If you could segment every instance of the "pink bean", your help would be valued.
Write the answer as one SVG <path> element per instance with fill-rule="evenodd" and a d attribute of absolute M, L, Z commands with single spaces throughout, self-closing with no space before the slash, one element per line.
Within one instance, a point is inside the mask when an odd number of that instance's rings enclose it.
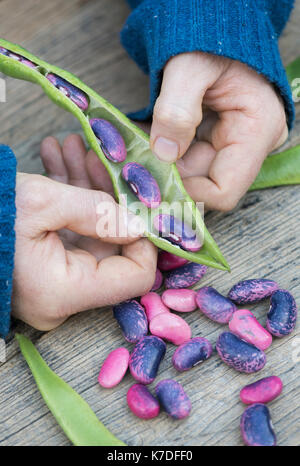
<path fill-rule="evenodd" d="M 152 285 L 151 291 L 155 291 L 157 290 L 161 287 L 163 280 L 163 276 L 160 270 L 158 269 L 157 268 L 156 273 L 155 280 L 153 286 Z"/>
<path fill-rule="evenodd" d="M 240 392 L 240 398 L 242 402 L 246 404 L 261 403 L 266 403 L 275 399 L 282 391 L 283 386 L 282 382 L 280 378 L 276 376 L 269 376 L 261 379 L 251 384 L 245 386 Z"/>
<path fill-rule="evenodd" d="M 160 406 L 158 401 L 151 393 L 148 388 L 141 384 L 135 384 L 131 386 L 127 393 L 127 402 L 129 407 L 134 414 L 138 417 L 142 419 L 151 419 L 158 416 L 160 410 Z"/>
<path fill-rule="evenodd" d="M 176 345 L 180 345 L 187 341 L 191 338 L 191 330 L 189 325 L 180 317 L 174 314 L 170 313 L 161 313 L 153 318 L 150 323 L 149 327 L 152 334 L 158 336 L 171 342 Z"/>
<path fill-rule="evenodd" d="M 158 268 L 162 271 L 167 271 L 172 270 L 186 264 L 188 260 L 181 257 L 175 255 L 166 251 L 161 251 L 158 256 Z"/>
<path fill-rule="evenodd" d="M 238 336 L 244 340 L 254 345 L 260 349 L 263 350 L 267 349 L 272 343 L 272 337 L 270 333 L 263 327 L 260 324 L 255 317 L 253 313 L 246 309 L 241 309 L 234 312 L 229 323 L 229 329 Z"/>
<path fill-rule="evenodd" d="M 102 366 L 98 377 L 98 381 L 101 386 L 105 388 L 111 388 L 117 385 L 123 378 L 128 368 L 129 360 L 130 355 L 128 349 L 121 347 L 116 349 L 109 353 Z"/>
<path fill-rule="evenodd" d="M 196 299 L 196 291 L 188 289 L 169 289 L 164 291 L 162 295 L 162 300 L 165 305 L 171 309 L 180 312 L 189 312 L 193 311 L 197 308 Z"/>
<path fill-rule="evenodd" d="M 156 316 L 162 313 L 168 313 L 170 312 L 167 306 L 163 303 L 161 298 L 160 295 L 154 292 L 149 292 L 141 298 L 140 302 L 144 306 L 147 317 L 149 322 Z"/>

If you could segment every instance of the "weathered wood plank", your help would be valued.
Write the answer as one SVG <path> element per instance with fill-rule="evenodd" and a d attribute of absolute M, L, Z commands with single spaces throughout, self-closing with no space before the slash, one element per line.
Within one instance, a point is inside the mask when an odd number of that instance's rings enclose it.
<path fill-rule="evenodd" d="M 284 384 L 283 394 L 269 405 L 280 445 L 300 445 L 299 375 L 300 359 L 299 350 L 300 338 L 299 325 L 293 335 L 281 340 L 276 339 L 267 353 L 268 363 L 259 375 L 238 374 L 223 364 L 216 354 L 204 364 L 183 375 L 175 372 L 170 363 L 174 348 L 170 344 L 160 370 L 158 380 L 172 376 L 183 384 L 192 401 L 193 409 L 191 416 L 182 422 L 171 421 L 163 413 L 155 420 L 144 422 L 134 417 L 126 406 L 126 391 L 133 382 L 128 374 L 119 387 L 113 390 L 104 390 L 97 385 L 97 376 L 102 360 L 111 349 L 124 344 L 111 310 L 93 310 L 73 317 L 58 329 L 42 336 L 24 324 L 17 324 L 18 331 L 27 333 L 37 344 L 38 349 L 52 368 L 78 391 L 88 401 L 99 417 L 112 431 L 127 443 L 134 445 L 240 445 L 239 418 L 244 408 L 238 400 L 239 391 L 242 386 L 266 375 L 276 374 L 282 377 Z M 129 11 L 123 0 L 97 0 L 84 3 L 71 0 L 46 2 L 39 0 L 1 0 L 0 5 L 0 16 L 7 19 L 1 25 L 1 36 L 20 43 L 34 53 L 57 65 L 72 71 L 123 111 L 129 111 L 143 106 L 147 100 L 147 80 L 130 60 L 119 44 L 119 30 Z M 213 285 L 224 293 L 239 279 L 269 275 L 292 292 L 300 303 L 300 252 L 299 235 L 300 187 L 289 187 L 256 192 L 247 195 L 235 211 L 227 214 L 211 213 L 207 214 L 207 224 L 232 266 L 232 274 L 211 270 L 202 281 L 203 285 Z M 0 367 L 0 445 L 69 445 L 68 441 L 45 406 L 14 341 L 10 341 L 8 347 L 8 361 Z M 52 134 L 62 139 L 69 133 L 79 131 L 79 126 L 73 117 L 50 103 L 39 88 L 28 83 L 8 79 L 7 104 L 1 104 L 0 125 L 0 140 L 12 146 L 18 155 L 19 169 L 28 172 L 41 172 L 42 168 L 39 159 L 39 145 L 42 137 Z M 285 64 L 297 56 L 300 43 L 298 28 L 300 17 L 300 1 L 280 42 Z M 194 335 L 207 336 L 214 344 L 222 328 L 196 312 L 186 316 Z M 254 310 L 262 324 L 266 320 L 267 302 L 249 307 Z M 300 142 L 300 125 L 298 104 L 297 123 L 287 145 L 293 145 Z"/>

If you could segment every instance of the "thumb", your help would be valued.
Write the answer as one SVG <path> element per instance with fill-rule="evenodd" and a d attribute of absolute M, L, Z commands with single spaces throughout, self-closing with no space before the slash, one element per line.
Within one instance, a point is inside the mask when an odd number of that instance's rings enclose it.
<path fill-rule="evenodd" d="M 174 162 L 186 152 L 192 141 L 195 135 L 196 129 L 202 121 L 202 103 L 205 92 L 219 76 L 219 69 L 212 63 L 209 67 L 210 59 L 206 55 L 198 52 L 180 54 L 172 58 L 165 66 L 160 94 L 156 102 L 153 113 L 153 120 L 150 137 L 150 142 L 151 148 L 157 157 L 162 161 L 171 163 Z"/>
<path fill-rule="evenodd" d="M 65 228 L 82 235 L 94 238 L 98 238 L 111 243 L 126 244 L 134 241 L 142 235 L 143 231 L 140 219 L 132 214 L 123 207 L 118 205 L 111 195 L 101 191 L 86 189 L 60 183 L 39 175 L 18 174 L 16 200 L 18 215 L 22 220 L 22 232 L 32 238 L 43 236 L 47 232 L 60 230 Z"/>

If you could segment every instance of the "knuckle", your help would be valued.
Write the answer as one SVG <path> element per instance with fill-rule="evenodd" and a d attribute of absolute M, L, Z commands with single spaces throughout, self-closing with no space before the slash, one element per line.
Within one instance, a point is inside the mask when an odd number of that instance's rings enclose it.
<path fill-rule="evenodd" d="M 49 205 L 49 201 L 51 197 L 47 196 L 47 183 L 45 183 L 45 178 L 41 175 L 30 175 L 22 180 L 21 184 L 17 184 L 16 197 L 16 204 L 17 208 L 21 209 L 28 212 L 35 212 L 40 211 Z"/>
<path fill-rule="evenodd" d="M 237 205 L 239 200 L 232 193 L 222 192 L 221 192 L 217 200 L 216 201 L 216 209 L 222 212 L 229 212 L 233 210 Z"/>
<path fill-rule="evenodd" d="M 154 116 L 158 124 L 165 126 L 183 130 L 189 130 L 195 127 L 196 123 L 195 122 L 192 114 L 184 108 L 162 102 L 158 98 L 154 108 Z"/>

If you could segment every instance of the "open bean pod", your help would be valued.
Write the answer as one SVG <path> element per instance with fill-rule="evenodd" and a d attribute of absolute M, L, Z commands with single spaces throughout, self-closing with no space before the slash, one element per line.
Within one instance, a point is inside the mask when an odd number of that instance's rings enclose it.
<path fill-rule="evenodd" d="M 73 75 L 36 57 L 21 47 L 0 38 L 0 48 L 7 50 L 24 58 L 20 61 L 14 59 L 5 53 L 0 54 L 0 71 L 9 76 L 19 79 L 28 80 L 41 86 L 49 98 L 55 103 L 73 114 L 81 124 L 87 140 L 90 146 L 97 154 L 106 168 L 111 178 L 116 196 L 120 203 L 124 203 L 124 199 L 126 194 L 127 207 L 134 213 L 138 211 L 144 222 L 145 228 L 145 235 L 158 247 L 193 262 L 224 270 L 229 270 L 229 266 L 218 247 L 206 228 L 200 212 L 185 190 L 175 164 L 169 165 L 158 160 L 150 150 L 148 135 L 138 128 L 123 114 Z M 184 250 L 177 244 L 173 244 L 166 238 L 160 237 L 153 225 L 153 220 L 157 215 L 170 214 L 170 210 L 176 218 L 181 219 L 184 211 L 184 219 L 189 218 L 188 227 L 193 227 L 198 238 L 202 238 L 202 246 L 200 250 L 193 252 Z M 161 195 L 161 204 L 157 207 L 150 209 L 145 205 L 141 204 L 130 187 L 122 177 L 122 168 L 130 162 L 138 163 L 147 169 L 157 182 Z M 103 140 L 99 141 L 91 127 L 90 121 L 96 119 L 103 119 L 112 124 L 120 134 L 125 144 L 127 153 L 126 160 L 118 161 L 109 160 L 103 151 L 108 149 Z M 37 64 L 35 68 L 25 65 L 27 61 Z M 66 89 L 66 83 L 70 83 L 70 89 Z M 49 75 L 55 77 L 55 83 L 53 79 L 49 79 Z"/>

